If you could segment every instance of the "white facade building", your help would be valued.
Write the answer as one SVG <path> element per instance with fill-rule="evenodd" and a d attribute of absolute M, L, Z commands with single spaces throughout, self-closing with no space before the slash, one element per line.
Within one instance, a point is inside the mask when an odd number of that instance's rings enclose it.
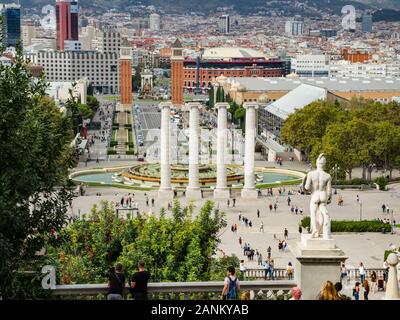
<path fill-rule="evenodd" d="M 349 77 L 347 78 L 362 77 L 364 78 L 369 77 L 392 77 L 396 78 L 400 77 L 400 62 L 386 63 L 351 63 L 348 61 L 341 60 L 339 61 L 331 62 L 330 69 L 330 76 L 335 77 Z"/>
<path fill-rule="evenodd" d="M 67 51 L 61 52 L 41 51 L 37 53 L 37 64 L 43 66 L 47 81 L 52 82 L 71 82 L 83 78 L 87 78 L 96 91 L 107 94 L 115 94 L 119 92 L 119 53 L 106 53 L 90 51 Z"/>
<path fill-rule="evenodd" d="M 219 32 L 224 34 L 228 34 L 230 31 L 230 16 L 228 15 L 223 15 L 219 17 Z"/>
<path fill-rule="evenodd" d="M 320 54 L 299 54 L 295 58 L 291 60 L 291 71 L 301 77 L 325 77 L 329 76 L 330 68 L 330 55 Z"/>
<path fill-rule="evenodd" d="M 301 36 L 304 32 L 304 23 L 305 22 L 301 21 L 290 20 L 286 22 L 285 27 L 285 33 L 290 36 Z"/>
<path fill-rule="evenodd" d="M 155 31 L 159 31 L 161 28 L 161 19 L 160 15 L 156 13 L 152 13 L 149 18 L 149 26 L 150 30 Z"/>

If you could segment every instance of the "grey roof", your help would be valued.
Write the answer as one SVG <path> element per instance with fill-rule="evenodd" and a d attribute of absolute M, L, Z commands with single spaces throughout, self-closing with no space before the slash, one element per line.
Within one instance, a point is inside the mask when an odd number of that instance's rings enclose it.
<path fill-rule="evenodd" d="M 297 109 L 300 109 L 309 104 L 313 102 L 318 100 L 322 100 L 326 99 L 327 90 L 323 88 L 311 85 L 306 84 L 302 84 L 288 93 L 281 98 L 272 103 L 268 105 L 265 109 L 271 113 L 285 120 L 285 119 Z"/>
<path fill-rule="evenodd" d="M 365 78 L 332 78 L 325 77 L 303 78 L 299 77 L 293 78 L 289 77 L 283 78 L 259 78 L 246 77 L 242 78 L 230 78 L 230 81 L 238 82 L 246 87 L 247 91 L 290 91 L 296 88 L 302 84 L 307 84 L 323 88 L 332 91 L 345 92 L 376 91 L 400 91 L 400 78 L 381 77 Z"/>

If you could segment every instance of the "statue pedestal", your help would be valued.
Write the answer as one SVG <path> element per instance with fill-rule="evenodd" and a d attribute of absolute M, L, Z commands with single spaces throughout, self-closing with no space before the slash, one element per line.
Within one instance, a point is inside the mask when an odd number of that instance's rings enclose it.
<path fill-rule="evenodd" d="M 336 246 L 333 239 L 325 240 L 321 238 L 313 239 L 310 234 L 302 234 L 300 243 L 298 241 L 292 250 L 292 252 L 296 258 L 294 270 L 295 281 L 298 287 L 300 287 L 302 291 L 302 298 L 306 300 L 316 300 L 322 287 L 327 280 L 335 283 L 340 281 L 340 263 L 348 258 L 341 249 Z"/>

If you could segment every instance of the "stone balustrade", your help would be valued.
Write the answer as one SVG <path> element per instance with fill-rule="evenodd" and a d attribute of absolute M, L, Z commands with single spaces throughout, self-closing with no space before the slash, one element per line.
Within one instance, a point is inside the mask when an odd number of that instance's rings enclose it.
<path fill-rule="evenodd" d="M 265 275 L 265 269 L 261 268 L 256 268 L 254 269 L 246 269 L 243 278 L 246 280 L 255 280 L 264 279 Z M 383 279 L 384 274 L 386 270 L 383 268 L 376 268 L 372 269 L 366 269 L 366 278 L 369 279 L 373 271 L 375 271 L 378 279 Z M 274 271 L 274 280 L 283 280 L 288 279 L 286 269 L 276 268 Z M 358 268 L 354 269 L 348 269 L 348 279 L 353 280 L 358 280 L 360 276 L 359 275 L 359 269 Z M 340 269 L 338 266 L 338 274 L 340 274 Z"/>
<path fill-rule="evenodd" d="M 207 282 L 172 282 L 148 283 L 148 291 L 149 299 L 161 299 L 165 300 L 172 299 L 186 300 L 190 299 L 217 300 L 221 298 L 221 293 L 223 286 L 223 281 L 211 281 Z M 240 281 L 241 292 L 247 291 L 251 293 L 251 298 L 256 299 L 265 300 L 288 299 L 291 288 L 296 286 L 295 281 L 286 281 L 282 280 L 276 281 Z M 71 285 L 57 285 L 50 289 L 53 295 L 63 298 L 70 299 L 82 297 L 86 298 L 90 296 L 100 298 L 108 292 L 107 284 L 75 284 Z M 126 287 L 126 296 L 128 292 L 128 287 Z"/>

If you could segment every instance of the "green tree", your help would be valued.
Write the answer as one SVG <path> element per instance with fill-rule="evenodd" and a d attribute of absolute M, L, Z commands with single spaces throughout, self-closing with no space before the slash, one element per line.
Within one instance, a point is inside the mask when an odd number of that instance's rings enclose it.
<path fill-rule="evenodd" d="M 1 169 L 0 182 L 0 294 L 4 299 L 21 297 L 21 293 L 27 289 L 21 287 L 17 272 L 26 268 L 36 268 L 41 258 L 35 254 L 44 247 L 48 239 L 51 230 L 60 230 L 65 220 L 65 214 L 72 196 L 70 191 L 67 175 L 73 152 L 69 146 L 72 139 L 72 130 L 70 118 L 64 116 L 50 99 L 45 94 L 46 84 L 42 78 L 35 82 L 23 58 L 22 52 L 18 49 L 16 58 L 11 66 L 0 65 L 0 155 L 0 165 Z"/>
<path fill-rule="evenodd" d="M 304 152 L 308 156 L 311 152 L 314 146 L 321 142 L 322 138 L 324 135 L 329 124 L 342 121 L 347 118 L 347 113 L 342 106 L 335 104 L 331 104 L 324 101 L 318 101 L 310 104 L 290 115 L 285 121 L 281 133 L 281 138 L 283 142 L 293 146 Z"/>

